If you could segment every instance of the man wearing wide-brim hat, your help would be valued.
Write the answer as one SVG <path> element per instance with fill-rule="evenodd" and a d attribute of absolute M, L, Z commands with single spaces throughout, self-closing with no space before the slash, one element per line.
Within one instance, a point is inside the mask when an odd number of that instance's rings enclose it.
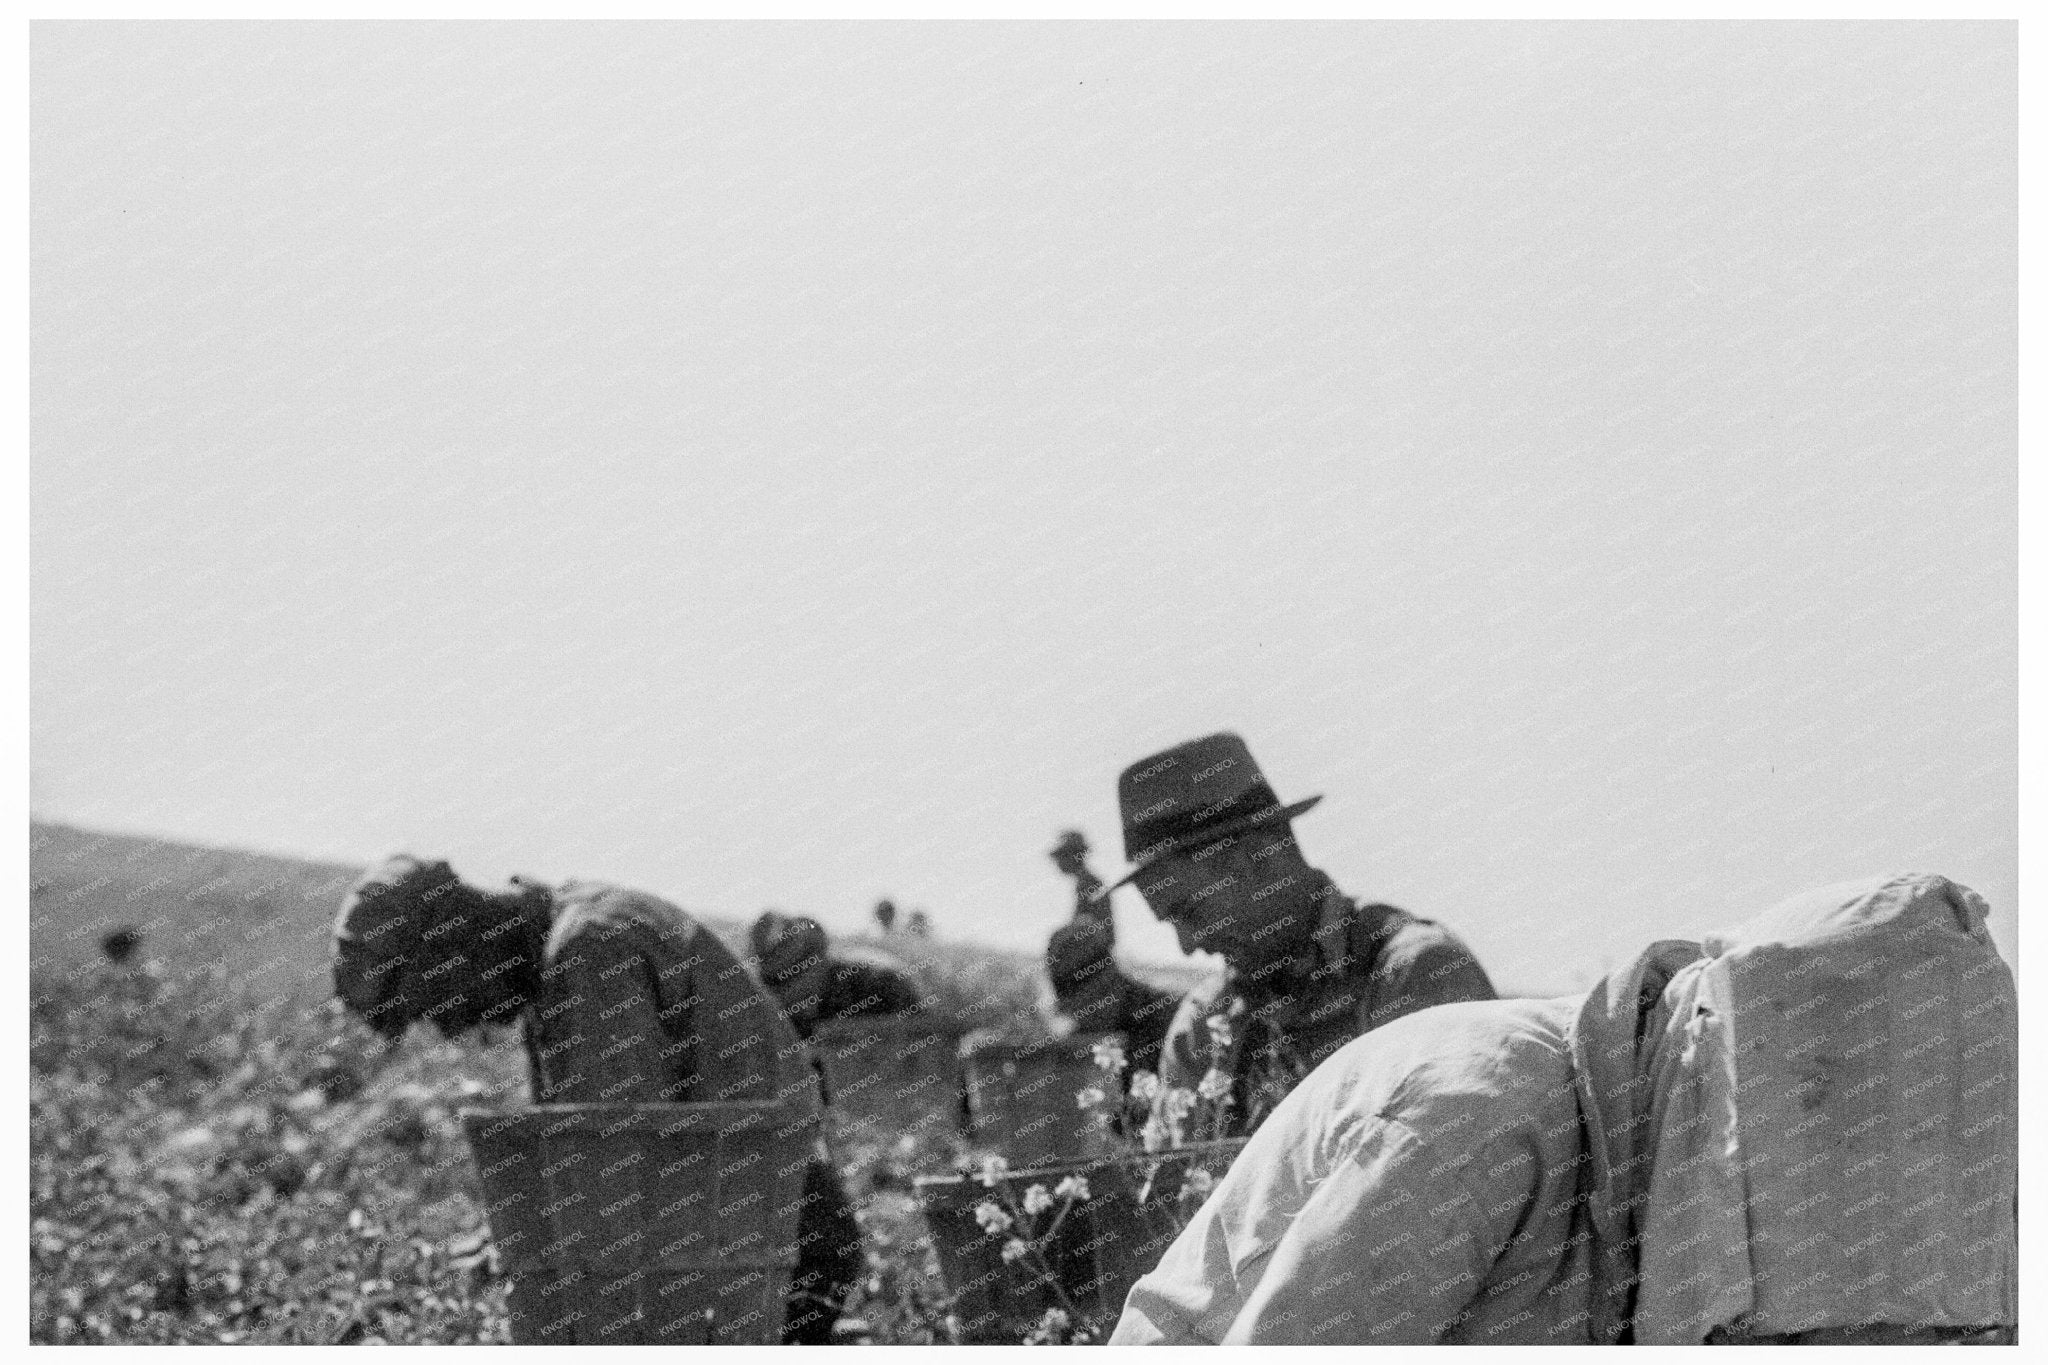
<path fill-rule="evenodd" d="M 1184 999 L 1168 1033 L 1159 1076 L 1166 1090 L 1196 1090 L 1214 1070 L 1230 1080 L 1229 1130 L 1250 1132 L 1302 1077 L 1342 1045 L 1367 1031 L 1433 1005 L 1496 998 L 1491 982 L 1465 944 L 1447 928 L 1389 905 L 1354 900 L 1305 861 L 1290 822 L 1320 802 L 1320 796 L 1283 804 L 1239 736 L 1222 732 L 1195 739 L 1130 765 L 1119 778 L 1125 849 L 1133 870 L 1117 884 L 1134 883 L 1157 917 L 1174 928 L 1183 950 L 1217 952 L 1229 966 L 1222 979 Z"/>

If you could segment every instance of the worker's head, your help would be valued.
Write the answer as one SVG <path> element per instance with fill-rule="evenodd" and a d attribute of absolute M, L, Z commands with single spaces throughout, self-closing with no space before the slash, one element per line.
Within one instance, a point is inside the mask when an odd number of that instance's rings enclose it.
<path fill-rule="evenodd" d="M 1062 832 L 1049 852 L 1049 856 L 1056 866 L 1064 875 L 1075 876 L 1085 869 L 1086 860 L 1090 850 L 1081 831 L 1069 829 Z"/>
<path fill-rule="evenodd" d="M 1281 804 L 1240 737 L 1226 732 L 1190 741 L 1130 765 L 1119 780 L 1127 858 L 1136 866 L 1124 881 L 1135 883 L 1156 916 L 1173 927 L 1184 950 L 1216 951 L 1238 965 L 1254 965 L 1291 955 L 1312 936 L 1313 878 L 1292 833 L 1291 820 L 1317 804 L 1319 797 Z"/>
<path fill-rule="evenodd" d="M 826 931 L 809 916 L 788 916 L 770 909 L 756 920 L 748 935 L 756 968 L 764 985 L 774 994 L 788 1019 L 802 1032 L 816 1024 L 829 974 Z"/>
<path fill-rule="evenodd" d="M 1183 950 L 1218 953 L 1243 970 L 1292 956 L 1310 941 L 1315 929 L 1312 873 L 1287 823 L 1259 825 L 1216 840 L 1157 856 L 1140 868 L 1132 879 L 1156 917 L 1173 928 Z"/>
<path fill-rule="evenodd" d="M 399 855 L 364 873 L 344 897 L 336 922 L 333 976 L 337 997 L 379 1033 L 396 1040 L 414 1022 L 429 1021 L 445 1036 L 454 1036 L 482 1024 L 509 1021 L 531 996 L 538 982 L 537 942 L 548 912 L 530 884 L 498 897 L 464 884 L 447 863 Z"/>

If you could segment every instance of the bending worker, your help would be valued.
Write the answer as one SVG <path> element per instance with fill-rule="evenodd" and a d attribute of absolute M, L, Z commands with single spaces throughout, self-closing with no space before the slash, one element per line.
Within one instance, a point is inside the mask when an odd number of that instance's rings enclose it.
<path fill-rule="evenodd" d="M 1170 1026 L 1160 1069 L 1163 1090 L 1194 1089 L 1211 1070 L 1233 1078 L 1229 1131 L 1247 1133 L 1318 1063 L 1361 1034 L 1423 1009 L 1452 1002 L 1494 999 L 1493 985 L 1463 942 L 1447 928 L 1392 906 L 1354 900 L 1306 862 L 1289 823 L 1322 799 L 1318 796 L 1283 806 L 1239 736 L 1225 733 L 1192 740 L 1133 764 L 1118 783 L 1126 853 L 1135 869 L 1116 885 L 1134 882 L 1156 916 L 1173 927 L 1183 950 L 1219 953 L 1228 965 L 1221 979 L 1189 993 Z"/>
<path fill-rule="evenodd" d="M 757 919 L 749 931 L 750 952 L 761 980 L 780 1003 L 786 1018 L 801 1038 L 808 1040 L 825 1024 L 855 1018 L 914 1013 L 923 1007 L 922 995 L 908 971 L 877 953 L 865 958 L 831 951 L 824 928 L 809 916 L 791 917 L 770 909 Z"/>
<path fill-rule="evenodd" d="M 2013 1340 L 2016 1329 L 2016 1021 L 2013 980 L 1985 930 L 1983 900 L 1941 876 L 1909 875 L 1830 887 L 1795 898 L 1704 944 L 1662 941 L 1582 998 L 1458 1004 L 1399 1021 L 1343 1048 L 1279 1105 L 1156 1267 L 1131 1289 L 1111 1343 L 1891 1343 Z"/>
<path fill-rule="evenodd" d="M 449 1038 L 486 1024 L 522 1022 L 535 1103 L 636 1103 L 767 1100 L 818 1109 L 816 1080 L 775 1002 L 718 939 L 679 908 L 646 893 L 589 881 L 554 887 L 520 879 L 506 892 L 468 886 L 444 863 L 397 856 L 365 874 L 346 895 L 338 918 L 333 976 L 338 998 L 380 1033 L 394 1040 L 423 1020 Z M 839 1180 L 820 1147 L 807 1169 L 799 1234 L 802 1250 L 785 1318 L 785 1343 L 825 1344 L 863 1258 L 858 1231 Z M 751 1041 L 740 1047 L 718 1045 L 727 1038 Z"/>

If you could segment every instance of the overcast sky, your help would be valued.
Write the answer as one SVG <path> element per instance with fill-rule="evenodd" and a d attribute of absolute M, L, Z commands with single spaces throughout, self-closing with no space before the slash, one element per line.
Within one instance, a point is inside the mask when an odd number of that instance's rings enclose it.
<path fill-rule="evenodd" d="M 851 927 L 881 894 L 928 908 L 942 934 L 1035 949 L 1069 906 L 1044 850 L 1073 823 L 1121 870 L 1115 776 L 1142 755 L 1213 728 L 1242 732 L 1283 798 L 1327 794 L 1297 832 L 1344 888 L 1449 922 L 1508 987 L 1569 990 L 1657 935 L 1696 935 L 1813 884 L 1897 868 L 1942 871 L 1984 891 L 2010 954 L 2015 890 L 2015 45 L 2012 25 L 750 26 L 41 25 L 32 37 L 33 805 L 41 818 L 358 861 L 403 848 L 448 856 L 465 875 L 605 876 L 725 915 L 776 906 Z M 1132 952 L 1174 951 L 1129 891 L 1118 902 Z"/>

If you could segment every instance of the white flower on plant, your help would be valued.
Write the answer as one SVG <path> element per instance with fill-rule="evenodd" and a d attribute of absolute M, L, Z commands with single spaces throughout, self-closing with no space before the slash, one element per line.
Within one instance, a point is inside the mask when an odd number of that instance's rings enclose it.
<path fill-rule="evenodd" d="M 1232 1088 L 1232 1077 L 1227 1073 L 1212 1067 L 1203 1077 L 1197 1087 L 1196 1092 L 1200 1099 L 1213 1103 L 1229 1096 Z"/>
<path fill-rule="evenodd" d="M 1209 1034 L 1213 1045 L 1218 1051 L 1227 1050 L 1231 1045 L 1234 1039 L 1233 1027 L 1228 1017 L 1222 1014 L 1208 1016 L 1206 1021 Z"/>
<path fill-rule="evenodd" d="M 1214 1187 L 1214 1177 L 1205 1167 L 1195 1167 L 1188 1170 L 1184 1178 L 1183 1191 L 1205 1197 Z"/>
<path fill-rule="evenodd" d="M 1053 1197 L 1043 1184 L 1034 1183 L 1026 1191 L 1023 1201 L 1023 1207 L 1026 1214 L 1035 1217 L 1052 1207 Z"/>
<path fill-rule="evenodd" d="M 1021 1259 L 1028 1254 L 1029 1248 L 1026 1242 L 1020 1239 L 1012 1238 L 1003 1247 L 1001 1253 L 1002 1258 L 1005 1263 L 1013 1263 Z"/>
<path fill-rule="evenodd" d="M 1171 1141 L 1171 1133 L 1165 1122 L 1159 1115 L 1155 1114 L 1147 1120 L 1142 1131 L 1142 1141 L 1145 1152 L 1156 1153 L 1168 1147 Z"/>
<path fill-rule="evenodd" d="M 1086 1178 L 1078 1175 L 1069 1175 L 1060 1181 L 1055 1188 L 1055 1194 L 1061 1198 L 1078 1202 L 1085 1202 L 1092 1196 Z"/>
<path fill-rule="evenodd" d="M 1007 1176 L 1009 1168 L 1006 1160 L 1001 1156 L 992 1154 L 984 1158 L 981 1164 L 979 1180 L 986 1187 L 992 1188 Z"/>
<path fill-rule="evenodd" d="M 1069 1315 L 1062 1309 L 1055 1307 L 1047 1309 L 1040 1321 L 1026 1339 L 1025 1344 L 1057 1344 L 1066 1336 L 1071 1325 Z"/>
<path fill-rule="evenodd" d="M 1160 1082 L 1156 1074 L 1150 1071 L 1141 1070 L 1133 1073 L 1130 1084 L 1130 1095 L 1132 1099 L 1149 1104 L 1157 1097 L 1161 1088 Z"/>
<path fill-rule="evenodd" d="M 1103 1090 L 1098 1087 L 1090 1086 L 1078 1092 L 1076 1097 L 1078 1109 L 1085 1110 L 1095 1108 L 1105 1103 L 1107 1098 Z"/>
<path fill-rule="evenodd" d="M 1164 1115 L 1170 1124 L 1179 1124 L 1195 1111 L 1197 1103 L 1196 1093 L 1181 1087 L 1172 1087 L 1165 1091 L 1163 1102 Z"/>
<path fill-rule="evenodd" d="M 1007 1231 L 1012 1225 L 1014 1221 L 1009 1213 L 992 1200 L 985 1200 L 975 1207 L 975 1215 L 977 1222 L 985 1233 L 993 1235 Z"/>
<path fill-rule="evenodd" d="M 1092 1050 L 1094 1064 L 1103 1071 L 1113 1074 L 1121 1073 L 1128 1063 L 1122 1046 L 1116 1039 L 1105 1039 L 1094 1043 Z"/>

